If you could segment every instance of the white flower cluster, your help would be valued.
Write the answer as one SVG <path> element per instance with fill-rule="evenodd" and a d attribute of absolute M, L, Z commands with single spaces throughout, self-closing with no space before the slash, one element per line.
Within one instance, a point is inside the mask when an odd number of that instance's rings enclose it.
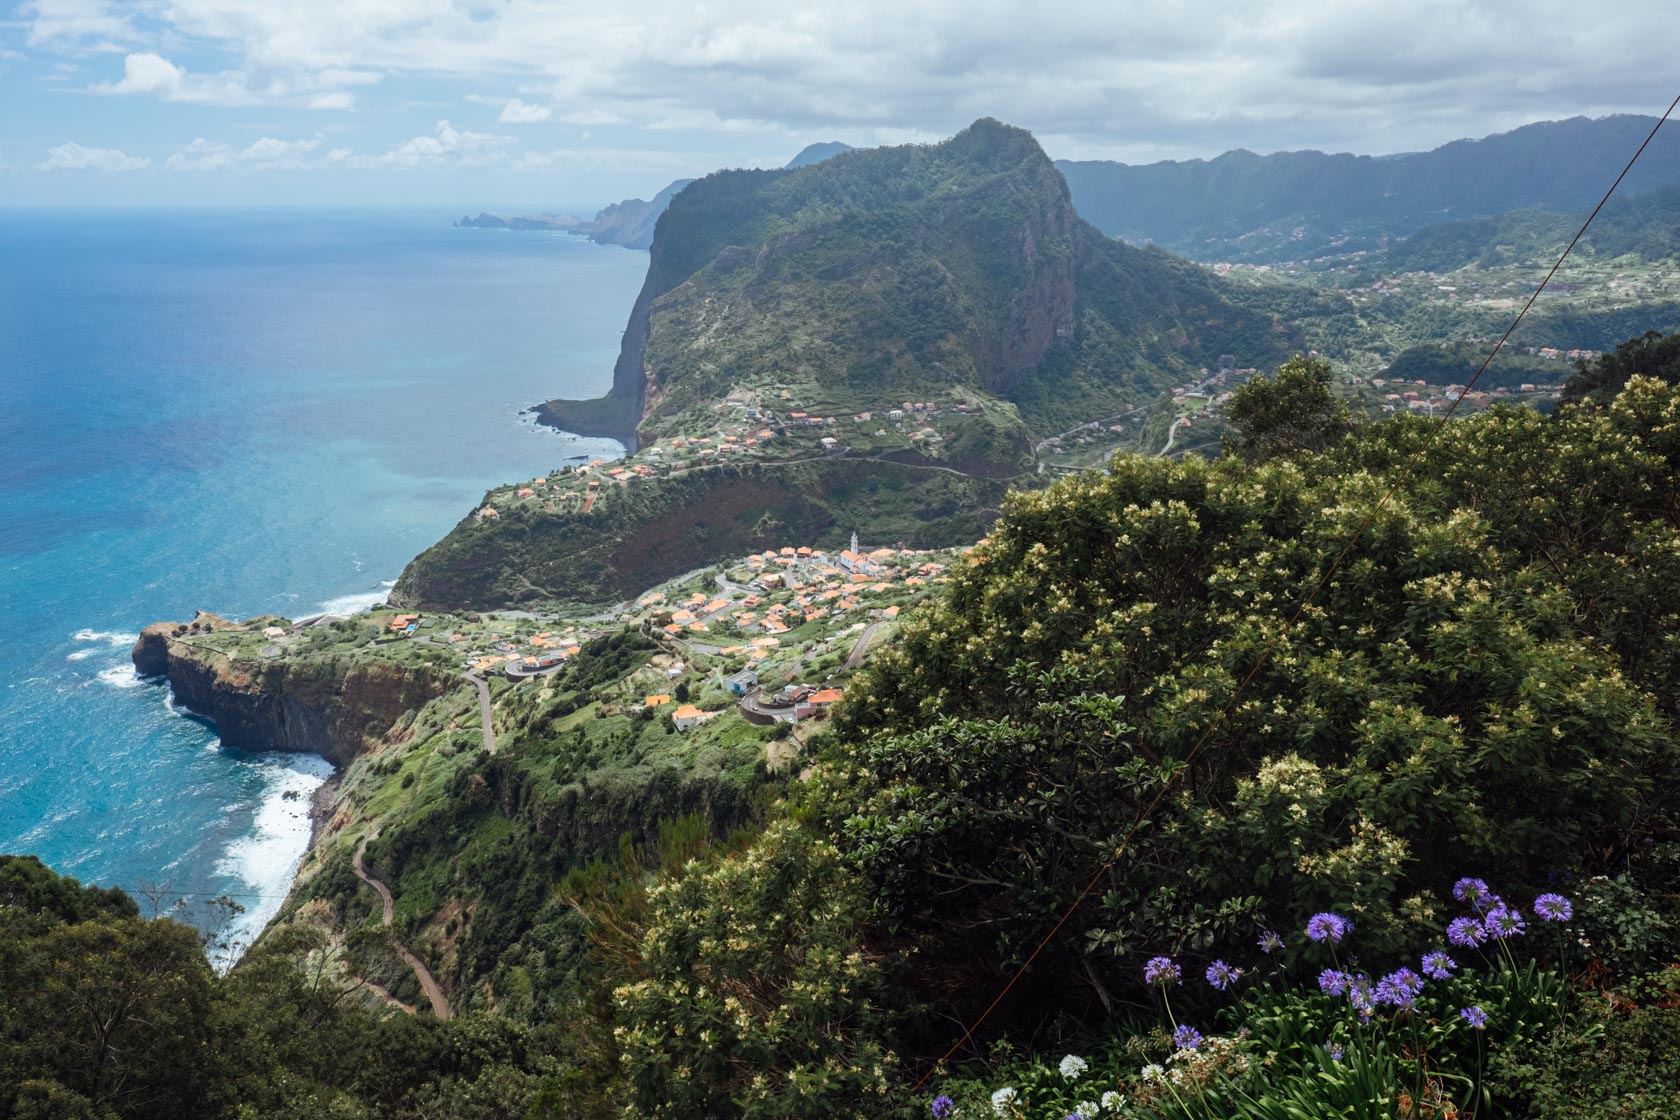
<path fill-rule="evenodd" d="M 1019 1094 L 1014 1088 L 1005 1087 L 997 1090 L 991 1095 L 991 1103 L 995 1115 L 1006 1120 L 1013 1115 L 1015 1102 Z"/>
<path fill-rule="evenodd" d="M 1070 1054 L 1062 1059 L 1059 1066 L 1060 1074 L 1065 1080 L 1072 1081 L 1079 1079 L 1089 1068 L 1088 1062 L 1081 1057 Z"/>

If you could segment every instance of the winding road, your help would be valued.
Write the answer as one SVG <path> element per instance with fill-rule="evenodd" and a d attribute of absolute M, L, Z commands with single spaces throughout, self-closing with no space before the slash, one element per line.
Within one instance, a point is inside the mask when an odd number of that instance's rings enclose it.
<path fill-rule="evenodd" d="M 491 699 L 489 687 L 486 681 L 475 673 L 465 673 L 465 678 L 474 684 L 478 693 L 484 750 L 493 755 L 496 749 L 493 725 Z"/>
<path fill-rule="evenodd" d="M 1176 432 L 1179 426 L 1189 422 L 1188 417 L 1181 417 L 1173 422 L 1169 429 L 1169 434 L 1166 443 L 1158 454 L 1160 456 L 1164 456 L 1168 454 L 1173 446 L 1176 436 Z"/>
<path fill-rule="evenodd" d="M 452 1017 L 452 1010 L 441 987 L 423 962 L 393 937 L 392 943 L 398 953 L 414 972 L 437 1018 L 446 1021 Z M 387 885 L 367 872 L 364 861 L 365 850 L 372 835 L 362 840 L 353 857 L 353 873 L 378 893 L 382 901 L 382 926 L 391 928 L 394 920 L 394 896 Z M 408 1007 L 393 999 L 399 1006 Z"/>

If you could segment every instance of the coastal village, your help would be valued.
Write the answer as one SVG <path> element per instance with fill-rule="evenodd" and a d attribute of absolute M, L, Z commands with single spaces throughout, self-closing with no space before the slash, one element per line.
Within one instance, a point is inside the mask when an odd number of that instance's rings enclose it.
<path fill-rule="evenodd" d="M 486 688 L 499 725 L 563 692 L 580 693 L 564 724 L 592 737 L 656 724 L 708 746 L 762 740 L 765 763 L 782 769 L 796 761 L 806 722 L 821 722 L 845 695 L 846 681 L 893 633 L 911 610 L 949 580 L 971 548 L 924 550 L 862 546 L 855 534 L 849 547 L 832 551 L 804 545 L 768 550 L 680 577 L 605 613 L 582 619 L 518 611 L 497 613 L 400 611 L 381 607 L 353 616 L 326 615 L 294 622 L 272 618 L 183 636 L 183 640 L 239 662 L 348 657 L 444 671 Z M 632 650 L 619 664 L 601 651 Z"/>

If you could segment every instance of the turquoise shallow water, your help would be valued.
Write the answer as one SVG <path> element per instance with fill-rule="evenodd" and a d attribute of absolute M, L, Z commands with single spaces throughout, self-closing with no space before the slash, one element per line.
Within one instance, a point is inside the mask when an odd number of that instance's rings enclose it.
<path fill-rule="evenodd" d="M 31 853 L 84 881 L 135 888 L 154 882 L 189 900 L 229 891 L 251 909 L 239 925 L 248 934 L 280 900 L 306 836 L 305 794 L 328 772 L 318 758 L 244 755 L 221 747 L 211 728 L 173 709 L 166 686 L 133 678 L 127 648 L 143 624 L 204 608 L 235 617 L 270 611 L 293 616 L 374 601 L 411 556 L 447 531 L 492 484 L 551 470 L 570 455 L 617 449 L 534 428 L 518 410 L 543 398 L 604 392 L 625 320 L 646 269 L 646 255 L 555 234 L 456 230 L 437 212 L 0 212 L 0 851 Z"/>

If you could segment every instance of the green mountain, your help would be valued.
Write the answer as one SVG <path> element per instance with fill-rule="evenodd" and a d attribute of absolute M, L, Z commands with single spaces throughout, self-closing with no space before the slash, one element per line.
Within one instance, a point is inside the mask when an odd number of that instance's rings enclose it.
<path fill-rule="evenodd" d="M 1444 221 L 1491 216 L 1525 208 L 1574 213 L 1591 207 L 1655 123 L 1655 118 L 1628 115 L 1538 123 L 1481 139 L 1455 141 L 1432 151 L 1380 157 L 1302 151 L 1261 156 L 1239 149 L 1210 160 L 1172 161 L 1136 166 L 1106 161 L 1060 161 L 1057 165 L 1067 179 L 1080 214 L 1111 236 L 1163 245 L 1194 259 L 1268 261 L 1299 259 L 1384 245 L 1386 239 Z M 1620 190 L 1632 194 L 1680 182 L 1680 140 L 1672 131 L 1658 134 Z"/>
<path fill-rule="evenodd" d="M 1449 272 L 1469 265 L 1486 268 L 1515 264 L 1550 265 L 1573 237 L 1586 215 L 1525 209 L 1488 217 L 1433 224 L 1420 229 L 1361 265 L 1366 271 L 1388 273 L 1411 271 Z M 1680 185 L 1668 185 L 1640 194 L 1613 197 L 1598 214 L 1574 250 L 1575 254 L 1608 258 L 1631 256 L 1648 261 L 1680 259 Z"/>
<path fill-rule="evenodd" d="M 522 507 L 519 516 L 469 519 L 405 571 L 394 598 L 408 604 L 472 606 L 613 598 L 720 556 L 787 544 L 842 543 L 849 534 L 935 546 L 975 539 L 1008 479 L 1032 480 L 1035 440 L 1148 401 L 1229 354 L 1241 365 L 1270 364 L 1300 342 L 1257 306 L 1234 303 L 1220 281 L 1184 261 L 1110 240 L 1076 215 L 1065 182 L 1028 132 L 984 119 L 944 143 L 848 152 L 799 169 L 716 172 L 677 194 L 656 227 L 647 279 L 632 311 L 609 395 L 594 401 L 550 401 L 536 409 L 542 421 L 569 431 L 617 438 L 670 465 L 678 440 L 714 435 L 731 402 L 766 418 L 782 451 L 675 471 L 638 483 L 606 512 Z M 842 424 L 822 447 L 801 434 L 831 418 Z M 918 417 L 944 416 L 943 427 L 907 430 L 904 410 Z"/>
<path fill-rule="evenodd" d="M 818 163 L 842 153 L 854 150 L 852 146 L 838 141 L 829 141 L 810 144 L 797 154 L 784 166 L 788 169 L 796 169 Z"/>

